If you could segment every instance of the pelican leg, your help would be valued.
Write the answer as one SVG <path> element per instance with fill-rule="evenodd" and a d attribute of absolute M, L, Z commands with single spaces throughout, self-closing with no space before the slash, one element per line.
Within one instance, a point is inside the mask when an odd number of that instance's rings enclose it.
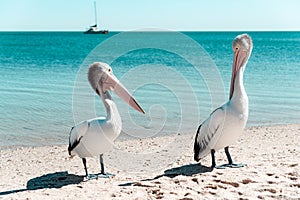
<path fill-rule="evenodd" d="M 98 174 L 98 177 L 103 178 L 109 178 L 113 176 L 114 176 L 114 174 L 106 173 L 105 174 L 104 163 L 103 158 L 103 154 L 100 154 L 100 160 L 101 172 L 102 173 Z"/>
<path fill-rule="evenodd" d="M 87 178 L 88 176 L 88 172 L 86 164 L 86 158 L 82 158 L 82 160 L 84 167 L 86 175 Z"/>
<path fill-rule="evenodd" d="M 86 178 L 89 179 L 94 179 L 99 178 L 97 176 L 93 174 L 89 174 L 87 168 L 86 162 L 86 158 L 82 158 L 83 163 L 86 175 Z"/>
<path fill-rule="evenodd" d="M 237 164 L 233 163 L 231 156 L 229 152 L 229 148 L 228 146 L 224 148 L 225 152 L 226 155 L 228 160 L 228 164 L 218 165 L 220 166 L 215 166 L 216 169 L 224 169 L 228 167 L 233 168 L 238 168 L 246 166 L 245 164 Z"/>
<path fill-rule="evenodd" d="M 103 155 L 102 153 L 100 156 L 100 162 L 101 170 L 101 174 L 105 174 L 104 166 Z"/>
<path fill-rule="evenodd" d="M 226 167 L 237 168 L 243 167 L 247 165 L 243 164 L 237 164 L 233 163 L 231 156 L 229 152 L 229 148 L 228 146 L 223 149 L 225 149 L 225 153 L 227 157 L 228 161 L 228 165 L 227 163 Z"/>
<path fill-rule="evenodd" d="M 215 150 L 213 149 L 211 149 L 211 153 L 212 163 L 211 168 L 214 168 L 216 166 L 215 157 Z"/>
<path fill-rule="evenodd" d="M 224 148 L 226 156 L 227 156 L 229 166 L 230 165 L 234 164 L 233 163 L 231 156 L 229 152 L 229 147 L 228 146 Z"/>

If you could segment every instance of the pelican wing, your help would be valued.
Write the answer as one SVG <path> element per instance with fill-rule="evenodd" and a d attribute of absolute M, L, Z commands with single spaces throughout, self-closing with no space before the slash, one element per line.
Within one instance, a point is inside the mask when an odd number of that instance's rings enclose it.
<path fill-rule="evenodd" d="M 85 134 L 87 133 L 89 125 L 89 122 L 87 121 L 85 121 L 73 127 L 72 128 L 70 132 L 69 139 L 69 144 L 68 149 L 69 155 L 73 155 L 72 154 L 71 152 L 80 144 L 80 141 Z"/>
<path fill-rule="evenodd" d="M 211 150 L 218 140 L 219 137 L 221 132 L 221 128 L 223 124 L 225 117 L 225 110 L 223 106 L 213 111 L 208 119 L 205 120 L 199 127 L 195 138 L 194 147 L 194 158 L 197 162 L 198 161 L 205 156 L 210 153 Z"/>

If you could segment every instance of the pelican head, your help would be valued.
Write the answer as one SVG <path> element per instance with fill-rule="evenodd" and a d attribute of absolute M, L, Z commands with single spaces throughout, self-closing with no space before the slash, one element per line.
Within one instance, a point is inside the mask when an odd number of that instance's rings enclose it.
<path fill-rule="evenodd" d="M 234 83 L 236 76 L 241 67 L 245 68 L 252 51 L 253 45 L 251 37 L 247 34 L 240 34 L 242 35 L 238 35 L 234 40 L 232 44 L 232 48 L 234 53 L 234 57 L 232 71 L 231 87 L 230 92 L 230 100 L 232 96 L 234 89 Z"/>
<path fill-rule="evenodd" d="M 247 55 L 242 56 L 245 62 L 246 59 L 247 61 L 250 56 L 252 51 L 253 45 L 251 37 L 247 34 L 240 34 L 242 35 L 238 35 L 234 40 L 232 46 L 234 54 L 235 52 L 235 57 L 237 56 L 236 54 L 240 54 L 242 53 Z M 246 63 L 241 63 L 241 65 L 244 64 Z"/>
<path fill-rule="evenodd" d="M 116 94 L 124 101 L 131 106 L 131 107 L 140 112 L 145 113 L 144 111 L 134 98 L 131 95 L 127 90 L 114 75 L 112 69 L 108 64 L 100 62 L 96 62 L 91 65 L 90 65 L 88 73 L 88 79 L 92 87 L 101 98 L 103 94 L 107 93 L 108 90 L 112 91 Z"/>

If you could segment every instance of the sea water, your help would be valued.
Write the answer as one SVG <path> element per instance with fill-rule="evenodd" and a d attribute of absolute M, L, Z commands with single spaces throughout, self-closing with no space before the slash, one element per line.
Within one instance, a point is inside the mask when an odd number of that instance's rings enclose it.
<path fill-rule="evenodd" d="M 165 32 L 139 32 L 121 33 L 113 32 L 106 35 L 86 35 L 79 32 L 0 32 L 0 146 L 23 145 L 44 145 L 67 144 L 70 128 L 82 120 L 106 115 L 102 102 L 95 94 L 88 84 L 86 76 L 88 65 L 96 61 L 107 62 L 112 66 L 114 73 L 146 111 L 145 115 L 138 113 L 121 101 L 113 94 L 123 121 L 123 131 L 120 138 L 148 137 L 182 133 L 194 134 L 199 124 L 209 116 L 210 112 L 228 100 L 233 56 L 231 44 L 238 32 L 185 32 L 181 33 Z M 300 117 L 300 32 L 249 32 L 253 40 L 254 48 L 244 73 L 244 85 L 249 98 L 249 117 L 247 126 L 299 123 Z"/>

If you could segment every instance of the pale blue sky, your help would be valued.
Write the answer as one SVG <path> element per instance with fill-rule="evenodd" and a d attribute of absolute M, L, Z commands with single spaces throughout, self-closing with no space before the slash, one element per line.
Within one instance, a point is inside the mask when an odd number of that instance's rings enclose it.
<path fill-rule="evenodd" d="M 97 0 L 98 17 L 101 28 L 112 30 L 133 30 L 145 28 L 157 28 L 173 30 L 197 30 L 201 31 L 230 30 L 300 30 L 300 0 L 247 0 L 173 0 Z M 0 31 L 10 31 L 23 30 L 28 31 L 45 30 L 65 31 L 69 30 L 74 31 L 79 31 L 84 30 L 90 25 L 94 23 L 93 0 L 0 0 Z"/>

